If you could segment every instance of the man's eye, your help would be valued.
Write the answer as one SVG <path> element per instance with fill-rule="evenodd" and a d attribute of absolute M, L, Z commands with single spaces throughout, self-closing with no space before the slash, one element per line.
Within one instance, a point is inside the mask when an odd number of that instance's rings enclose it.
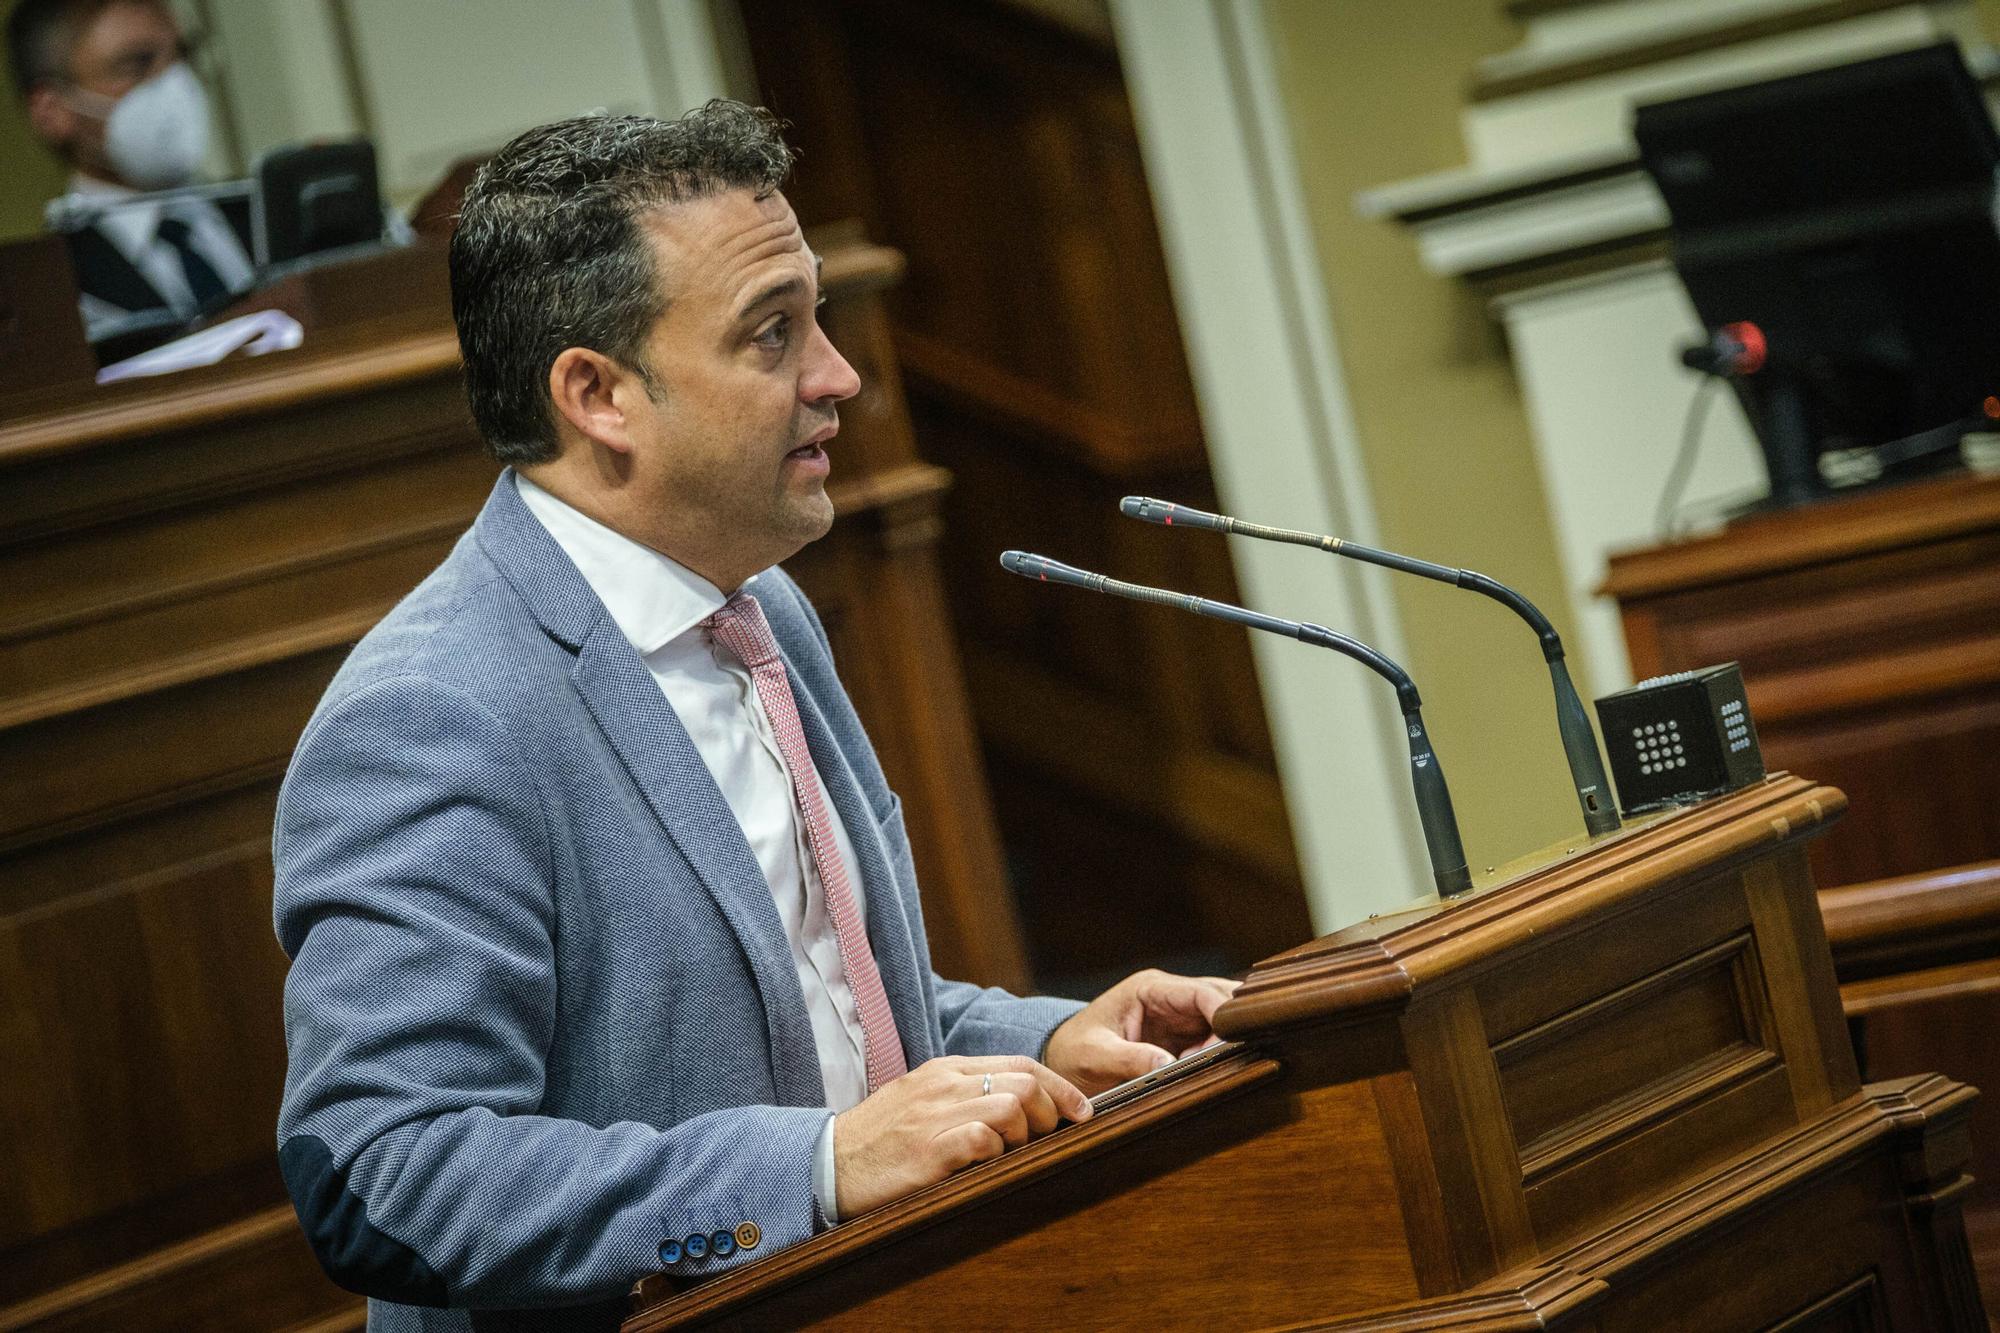
<path fill-rule="evenodd" d="M 780 316 L 759 330 L 753 337 L 753 342 L 762 348 L 778 348 L 783 346 L 788 338 L 790 321 L 788 317 Z"/>

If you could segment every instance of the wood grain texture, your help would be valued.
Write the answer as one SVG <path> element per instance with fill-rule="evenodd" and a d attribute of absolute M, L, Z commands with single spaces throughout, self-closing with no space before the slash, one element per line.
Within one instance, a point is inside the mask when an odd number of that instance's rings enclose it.
<path fill-rule="evenodd" d="M 322 1333 L 361 1328 L 365 1323 L 365 1301 L 345 1293 L 329 1300 L 324 1294 L 325 1284 L 289 1205 L 263 1211 L 180 1244 L 149 1253 L 24 1302 L 0 1306 L 0 1333 L 53 1333 L 116 1328 L 137 1333 L 175 1333 L 199 1329 L 312 1329 Z"/>
<path fill-rule="evenodd" d="M 1821 890 L 1819 900 L 1828 942 L 1843 985 L 1893 973 L 2000 958 L 2000 859 L 1965 866 Z"/>
<path fill-rule="evenodd" d="M 1267 961 L 1216 1016 L 1217 1030 L 1232 1039 L 1292 1024 L 1358 1019 L 1377 1006 L 1399 1007 L 1425 985 L 1440 984 L 1483 965 L 1498 948 L 1525 944 L 1639 905 L 1674 888 L 1816 834 L 1846 807 L 1842 793 L 1781 773 L 1757 785 L 1656 821 L 1636 822 L 1578 855 L 1561 857 L 1545 868 L 1454 901 L 1372 919 Z"/>
<path fill-rule="evenodd" d="M 1904 550 L 1986 532 L 2000 524 L 2000 478 L 1964 474 L 1918 481 L 1814 506 L 1746 517 L 1718 533 L 1612 555 L 1601 591 L 1623 604 L 1661 595 L 1737 583 L 1753 577 L 1839 565 L 1864 556 Z"/>
<path fill-rule="evenodd" d="M 1685 1102 L 1713 1095 L 1710 1085 L 1723 1077 L 1745 1079 L 1777 1066 L 1781 1058 L 1765 1039 L 1755 1010 L 1744 1006 L 1745 993 L 1761 995 L 1747 933 L 1723 941 L 1651 975 L 1640 978 L 1500 1044 L 1493 1050 L 1501 1072 L 1504 1107 L 1521 1146 L 1522 1173 L 1529 1183 L 1601 1148 L 1607 1129 L 1628 1132 L 1621 1113 L 1636 1108 L 1644 1091 L 1648 1110 L 1672 1115 Z M 1573 1075 L 1576 1065 L 1600 1067 L 1601 1076 L 1588 1082 Z"/>
<path fill-rule="evenodd" d="M 916 1196 L 896 1223 L 902 1235 L 863 1256 L 836 1231 L 806 1245 L 828 1249 L 797 1261 L 811 1284 L 774 1288 L 752 1270 L 713 1282 L 627 1323 L 631 1331 L 686 1327 L 916 1327 L 936 1322 L 937 1311 L 979 1300 L 970 1322 L 994 1330 L 1042 1328 L 1052 1309 L 1082 1328 L 1144 1329 L 1159 1322 L 1158 1295 L 1169 1290 L 1175 1321 L 1241 1326 L 1251 1310 L 1267 1321 L 1281 1312 L 1367 1307 L 1416 1293 L 1385 1153 L 1366 1088 L 1322 1089 L 1296 1099 L 1252 1060 L 1173 1101 L 1173 1088 L 959 1177 L 971 1198 L 949 1202 Z M 981 1174 L 1020 1158 L 1012 1193 L 1001 1200 Z M 1239 1210 L 1187 1209 L 1186 1199 L 1234 1194 L 1257 1203 Z M 1167 1102 L 1173 1118 L 1131 1131 L 1116 1117 L 1155 1115 L 1154 1101 Z M 1247 1089 L 1229 1082 L 1252 1070 L 1261 1084 Z"/>
<path fill-rule="evenodd" d="M 1423 1150 L 1441 1188 L 1455 1267 L 1466 1281 L 1477 1282 L 1523 1262 L 1536 1251 L 1534 1229 L 1521 1179 L 1520 1155 L 1498 1070 L 1488 1047 L 1477 997 L 1468 989 L 1456 988 L 1412 1007 L 1401 1025 L 1429 1139 Z"/>

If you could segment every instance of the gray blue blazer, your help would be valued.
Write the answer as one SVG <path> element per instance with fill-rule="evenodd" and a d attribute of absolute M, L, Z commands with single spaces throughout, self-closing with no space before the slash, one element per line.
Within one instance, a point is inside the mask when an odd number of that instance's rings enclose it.
<path fill-rule="evenodd" d="M 361 642 L 333 680 L 301 739 L 280 795 L 274 840 L 277 935 L 292 960 L 284 1000 L 290 1063 L 278 1128 L 281 1167 L 307 1236 L 333 1279 L 371 1297 L 371 1329 L 470 1328 L 466 1311 L 596 1306 L 529 1321 L 568 1328 L 604 1324 L 634 1280 L 656 1269 L 702 1276 L 766 1255 L 816 1230 L 810 1164 L 827 1109 L 809 1021 L 771 891 L 703 760 L 638 656 L 504 473 L 475 525 L 438 569 Z M 939 1054 L 1035 1054 L 1077 1005 L 941 980 L 932 972 L 902 813 L 836 674 L 822 626 L 793 582 L 773 569 L 755 587 L 787 660 L 813 756 L 863 866 L 869 935 L 912 1067 Z"/>

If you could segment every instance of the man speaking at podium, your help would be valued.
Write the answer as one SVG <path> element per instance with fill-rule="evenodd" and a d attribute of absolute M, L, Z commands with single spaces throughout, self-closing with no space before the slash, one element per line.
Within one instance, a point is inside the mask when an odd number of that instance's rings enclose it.
<path fill-rule="evenodd" d="M 777 564 L 829 530 L 837 408 L 860 384 L 817 325 L 818 266 L 779 187 L 791 159 L 768 113 L 718 101 L 675 122 L 596 116 L 527 131 L 485 165 L 468 192 L 450 254 L 453 299 L 473 416 L 504 470 L 477 523 L 438 570 L 363 640 L 332 683 L 300 742 L 280 798 L 275 838 L 277 931 L 293 962 L 285 995 L 290 1064 L 279 1126 L 280 1160 L 307 1235 L 335 1280 L 373 1297 L 371 1328 L 467 1328 L 467 1309 L 545 1307 L 558 1328 L 614 1323 L 626 1289 L 651 1270 L 700 1277 L 764 1255 L 1088 1114 L 1086 1097 L 1205 1042 L 1230 982 L 1140 973 L 1089 1004 L 1022 998 L 934 976 L 901 811 L 839 682 L 814 610 Z"/>

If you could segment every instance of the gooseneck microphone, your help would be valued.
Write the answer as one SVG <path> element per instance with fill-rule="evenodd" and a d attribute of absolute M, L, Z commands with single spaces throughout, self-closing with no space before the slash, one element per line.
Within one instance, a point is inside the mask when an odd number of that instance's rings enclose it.
<path fill-rule="evenodd" d="M 1594 731 L 1567 668 L 1560 636 L 1545 615 L 1520 593 L 1476 571 L 1454 568 L 1346 541 L 1340 538 L 1266 526 L 1147 497 L 1127 496 L 1119 504 L 1124 515 L 1165 526 L 1181 526 L 1314 548 L 1478 592 L 1509 607 L 1536 631 L 1551 675 L 1562 744 L 1588 833 L 1593 836 L 1617 830 L 1621 825 Z"/>
<path fill-rule="evenodd" d="M 1445 899 L 1470 891 L 1472 883 L 1446 781 L 1431 747 L 1420 713 L 1421 701 L 1414 682 L 1400 666 L 1368 645 L 1317 624 L 1290 620 L 1197 596 L 1123 582 L 1101 574 L 1084 571 L 1038 555 L 1011 550 L 1001 554 L 1000 563 L 1009 572 L 1038 581 L 1058 583 L 1156 605 L 1166 606 L 1277 634 L 1342 653 L 1366 665 L 1394 685 L 1405 724 L 1416 803 L 1438 893 Z"/>

